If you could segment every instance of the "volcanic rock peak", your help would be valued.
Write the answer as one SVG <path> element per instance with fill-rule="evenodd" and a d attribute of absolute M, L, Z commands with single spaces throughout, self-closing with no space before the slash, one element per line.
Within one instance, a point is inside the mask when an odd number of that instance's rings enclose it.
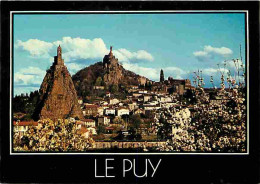
<path fill-rule="evenodd" d="M 55 119 L 62 119 L 70 117 L 77 117 L 81 119 L 83 118 L 83 114 L 80 107 L 78 103 L 77 94 L 69 72 L 67 68 L 64 64 L 64 59 L 62 59 L 62 49 L 59 44 L 59 46 L 57 49 L 57 56 L 54 57 L 54 61 L 52 66 L 46 72 L 46 74 L 40 88 L 40 94 L 35 110 L 34 115 L 34 119 L 42 119 L 46 118 Z"/>

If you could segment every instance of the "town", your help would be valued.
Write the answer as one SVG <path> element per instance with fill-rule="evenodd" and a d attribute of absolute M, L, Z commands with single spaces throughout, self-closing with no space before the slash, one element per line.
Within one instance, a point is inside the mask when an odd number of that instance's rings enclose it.
<path fill-rule="evenodd" d="M 87 88 L 82 94 L 83 79 L 77 79 L 81 74 L 76 74 L 71 78 L 64 64 L 60 45 L 57 50 L 57 55 L 53 64 L 47 73 L 40 90 L 36 94 L 38 101 L 34 99 L 35 107 L 32 118 L 27 118 L 22 112 L 14 113 L 13 130 L 13 151 L 41 151 L 45 152 L 78 151 L 90 152 L 95 151 L 105 151 L 122 152 L 126 151 L 155 152 L 247 152 L 246 87 L 245 82 L 236 79 L 230 75 L 222 73 L 220 87 L 205 88 L 202 75 L 202 71 L 194 72 L 195 77 L 192 85 L 190 79 L 175 79 L 169 76 L 166 80 L 163 69 L 160 73 L 160 81 L 156 82 L 139 75 L 127 74 L 113 54 L 111 46 L 110 53 L 104 57 L 103 62 L 99 64 L 104 74 L 96 77 L 91 86 L 91 93 L 86 94 Z M 29 96 L 23 96 L 23 100 L 28 101 Z M 64 77 L 61 84 L 60 76 Z M 18 97 L 13 97 L 15 103 Z"/>

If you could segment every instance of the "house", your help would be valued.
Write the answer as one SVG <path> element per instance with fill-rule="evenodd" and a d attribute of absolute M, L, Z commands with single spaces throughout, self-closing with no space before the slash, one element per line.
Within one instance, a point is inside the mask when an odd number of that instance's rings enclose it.
<path fill-rule="evenodd" d="M 21 121 L 23 122 L 17 121 L 13 121 L 13 130 L 15 133 L 18 132 L 22 134 L 28 130 L 30 126 L 36 126 L 34 127 L 38 126 L 38 122 L 30 121 Z"/>
<path fill-rule="evenodd" d="M 165 97 L 161 96 L 160 98 L 160 102 L 164 103 L 171 102 L 172 102 L 172 99 L 173 98 L 169 97 L 165 96 L 167 97 L 163 96 Z"/>
<path fill-rule="evenodd" d="M 98 107 L 97 110 L 97 112 L 99 116 L 103 116 L 104 114 L 104 109 L 106 108 L 102 107 Z"/>
<path fill-rule="evenodd" d="M 98 113 L 98 107 L 100 106 L 92 104 L 91 104 L 88 104 L 84 105 L 84 107 L 85 115 L 89 115 L 96 116 Z"/>
<path fill-rule="evenodd" d="M 129 115 L 129 109 L 122 107 L 121 107 L 117 109 L 117 116 L 128 115 Z"/>
<path fill-rule="evenodd" d="M 143 94 L 147 93 L 149 91 L 145 90 L 141 90 L 139 91 L 138 92 L 138 93 Z"/>
<path fill-rule="evenodd" d="M 132 96 L 134 97 L 138 97 L 143 95 L 139 93 L 138 93 L 133 93 Z"/>
<path fill-rule="evenodd" d="M 107 108 L 106 110 L 105 108 L 105 114 L 108 115 L 115 115 L 115 109 L 111 108 Z"/>
<path fill-rule="evenodd" d="M 103 86 L 94 86 L 94 89 L 99 90 L 104 90 L 106 88 Z"/>
<path fill-rule="evenodd" d="M 130 111 L 132 111 L 138 108 L 138 107 L 136 103 L 130 103 L 132 104 L 128 104 L 128 107 Z"/>
<path fill-rule="evenodd" d="M 110 117 L 106 116 L 101 116 L 103 117 L 99 117 L 98 120 L 98 125 L 100 125 L 109 126 L 110 122 Z"/>
<path fill-rule="evenodd" d="M 152 97 L 153 96 L 144 95 L 143 98 L 144 103 L 145 102 L 149 101 Z"/>
<path fill-rule="evenodd" d="M 79 121 L 81 120 L 76 121 L 76 129 L 81 129 L 83 127 L 87 127 L 85 128 L 90 127 L 95 127 L 95 120 L 91 119 L 86 119 L 83 121 Z"/>
<path fill-rule="evenodd" d="M 120 101 L 118 99 L 114 98 L 109 100 L 109 104 L 113 104 L 111 105 L 118 104 Z"/>
<path fill-rule="evenodd" d="M 95 124 L 95 120 L 91 119 L 85 119 L 84 122 L 85 122 L 85 126 L 88 127 L 95 127 L 96 125 Z"/>

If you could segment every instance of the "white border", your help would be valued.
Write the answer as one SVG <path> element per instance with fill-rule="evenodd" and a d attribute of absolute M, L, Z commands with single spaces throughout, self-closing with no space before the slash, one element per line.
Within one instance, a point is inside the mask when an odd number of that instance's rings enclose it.
<path fill-rule="evenodd" d="M 249 155 L 249 14 L 248 10 L 191 10 L 168 10 L 158 11 L 153 11 L 10 11 L 10 109 L 9 113 L 10 117 L 10 155 Z M 13 126 L 12 121 L 12 113 L 11 115 L 12 109 L 12 85 L 13 79 L 12 66 L 13 62 L 12 60 L 13 54 L 12 56 L 13 48 L 13 14 L 17 14 L 30 13 L 30 14 L 41 13 L 45 14 L 52 13 L 56 13 L 79 14 L 89 14 L 93 13 L 97 14 L 104 13 L 106 14 L 121 13 L 121 14 L 128 13 L 181 13 L 205 13 L 245 13 L 246 19 L 245 25 L 247 29 L 246 28 L 247 33 L 246 54 L 247 61 L 246 59 L 247 66 L 246 70 L 247 70 L 247 123 L 247 153 L 186 153 L 174 152 L 168 153 L 166 152 L 160 153 L 149 152 L 141 153 L 96 153 L 92 152 L 88 153 L 84 152 L 62 153 L 32 153 L 28 152 L 24 153 L 12 153 L 12 127 Z"/>

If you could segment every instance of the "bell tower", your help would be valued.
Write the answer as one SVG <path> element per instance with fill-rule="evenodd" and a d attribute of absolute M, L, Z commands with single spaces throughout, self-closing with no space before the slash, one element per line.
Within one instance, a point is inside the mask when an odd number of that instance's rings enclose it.
<path fill-rule="evenodd" d="M 64 65 L 64 60 L 62 58 L 62 47 L 61 49 L 60 44 L 57 49 L 57 65 Z"/>
<path fill-rule="evenodd" d="M 160 75 L 160 82 L 164 82 L 164 74 L 162 69 L 161 68 Z"/>

